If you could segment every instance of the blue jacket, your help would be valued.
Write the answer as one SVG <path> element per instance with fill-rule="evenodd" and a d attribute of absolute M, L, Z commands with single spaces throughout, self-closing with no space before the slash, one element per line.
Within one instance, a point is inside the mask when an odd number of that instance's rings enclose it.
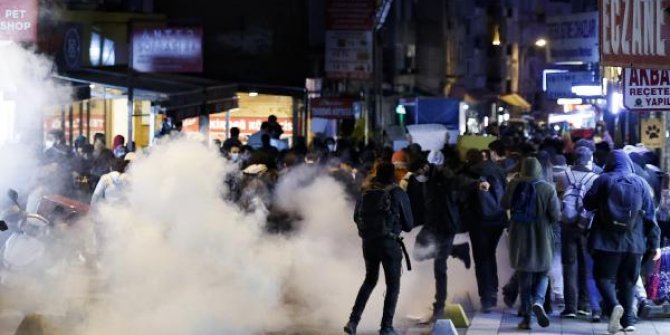
<path fill-rule="evenodd" d="M 589 249 L 599 251 L 644 254 L 647 250 L 659 248 L 660 242 L 660 229 L 655 220 L 655 209 L 653 199 L 646 181 L 642 178 L 634 174 L 634 166 L 628 155 L 623 150 L 616 150 L 610 153 L 603 174 L 596 180 L 584 199 L 584 206 L 586 210 L 596 211 L 589 237 Z M 609 224 L 601 213 L 607 209 L 606 202 L 609 194 L 608 185 L 611 179 L 625 174 L 634 175 L 633 179 L 639 183 L 643 192 L 632 196 L 642 197 L 642 208 L 644 215 L 638 216 L 637 221 L 634 225 L 632 230 L 625 232 L 615 231 L 611 229 Z"/>

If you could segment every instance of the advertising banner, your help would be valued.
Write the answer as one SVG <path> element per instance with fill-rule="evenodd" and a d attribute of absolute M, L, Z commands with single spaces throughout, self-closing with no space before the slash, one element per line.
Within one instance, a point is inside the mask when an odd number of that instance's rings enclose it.
<path fill-rule="evenodd" d="M 135 70 L 141 72 L 170 72 L 174 73 L 181 72 L 203 72 L 202 40 L 202 29 L 199 27 L 172 27 L 150 28 L 141 28 L 135 27 L 132 33 L 132 65 Z"/>
<path fill-rule="evenodd" d="M 552 62 L 568 62 L 572 61 L 589 62 L 595 63 L 599 61 L 598 42 L 598 12 L 590 12 L 561 16 L 554 16 L 547 19 L 549 34 L 549 47 L 550 57 Z"/>
<path fill-rule="evenodd" d="M 327 77 L 333 79 L 369 79 L 372 72 L 373 35 L 372 30 L 374 22 L 374 0 L 328 0 L 326 4 L 326 31 L 325 54 L 325 66 Z"/>
<path fill-rule="evenodd" d="M 312 113 L 311 116 L 314 118 L 335 119 L 350 118 L 354 118 L 353 104 L 353 100 L 348 98 L 317 98 L 310 101 L 310 105 Z"/>
<path fill-rule="evenodd" d="M 37 37 L 38 9 L 38 0 L 0 0 L 0 41 L 5 40 L 9 40 L 17 42 L 31 42 L 36 41 Z"/>
<path fill-rule="evenodd" d="M 624 106 L 631 110 L 670 110 L 670 70 L 644 69 L 638 69 L 624 68 L 624 83 L 623 88 Z"/>
<path fill-rule="evenodd" d="M 641 141 L 647 148 L 652 149 L 659 149 L 664 147 L 665 135 L 665 129 L 663 120 L 658 118 L 654 119 L 642 119 L 640 124 L 641 128 L 640 135 L 641 133 Z"/>
<path fill-rule="evenodd" d="M 593 72 L 582 71 L 578 72 L 546 73 L 546 97 L 551 99 L 568 98 L 575 97 L 572 91 L 572 87 L 578 85 L 598 84 L 596 80 Z"/>
<path fill-rule="evenodd" d="M 670 68 L 668 60 L 670 53 L 670 15 L 667 9 L 670 8 L 670 0 L 637 0 L 633 1 L 623 0 L 599 0 L 600 28 L 600 44 L 602 65 L 611 66 L 629 66 L 651 68 Z"/>

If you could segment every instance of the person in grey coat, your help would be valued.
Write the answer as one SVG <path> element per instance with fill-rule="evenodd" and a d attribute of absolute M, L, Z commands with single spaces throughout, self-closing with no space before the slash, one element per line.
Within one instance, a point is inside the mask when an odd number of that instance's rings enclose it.
<path fill-rule="evenodd" d="M 519 202 L 517 188 L 523 185 L 532 185 L 534 192 L 527 192 L 535 198 L 527 203 L 535 205 L 534 212 L 535 214 L 531 222 L 523 222 L 512 215 L 509 228 L 510 252 L 511 265 L 517 272 L 519 276 L 522 321 L 517 325 L 521 329 L 530 329 L 530 318 L 531 306 L 540 326 L 545 327 L 549 326 L 549 319 L 543 307 L 548 284 L 548 272 L 551 268 L 553 256 L 555 252 L 556 239 L 554 226 L 558 224 L 560 213 L 560 206 L 557 194 L 553 185 L 543 180 L 541 163 L 535 158 L 525 158 L 522 162 L 521 171 L 518 177 L 510 183 L 503 198 L 503 206 L 507 209 L 514 211 Z"/>

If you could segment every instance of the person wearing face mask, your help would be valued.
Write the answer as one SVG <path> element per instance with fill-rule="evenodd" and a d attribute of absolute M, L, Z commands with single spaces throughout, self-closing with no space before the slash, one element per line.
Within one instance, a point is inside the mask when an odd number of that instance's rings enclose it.
<path fill-rule="evenodd" d="M 326 148 L 327 148 L 329 153 L 332 154 L 334 154 L 336 150 L 336 144 L 334 139 L 332 138 L 327 138 L 325 141 Z"/>
<path fill-rule="evenodd" d="M 239 164 L 240 162 L 240 153 L 241 149 L 240 147 L 236 145 L 232 145 L 229 150 L 227 156 L 228 160 L 232 162 L 233 163 Z"/>
<path fill-rule="evenodd" d="M 69 148 L 65 143 L 65 137 L 63 132 L 59 130 L 53 130 L 48 133 L 46 138 L 44 152 L 44 156 L 47 161 L 56 162 L 62 162 L 70 158 L 71 152 Z"/>

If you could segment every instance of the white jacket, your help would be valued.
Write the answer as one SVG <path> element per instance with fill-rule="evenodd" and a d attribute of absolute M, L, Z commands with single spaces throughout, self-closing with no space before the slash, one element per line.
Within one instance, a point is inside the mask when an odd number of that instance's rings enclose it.
<path fill-rule="evenodd" d="M 91 200 L 91 204 L 95 204 L 103 199 L 106 201 L 119 202 L 122 198 L 124 188 L 127 184 L 127 175 L 114 171 L 102 176 L 96 187 Z"/>

